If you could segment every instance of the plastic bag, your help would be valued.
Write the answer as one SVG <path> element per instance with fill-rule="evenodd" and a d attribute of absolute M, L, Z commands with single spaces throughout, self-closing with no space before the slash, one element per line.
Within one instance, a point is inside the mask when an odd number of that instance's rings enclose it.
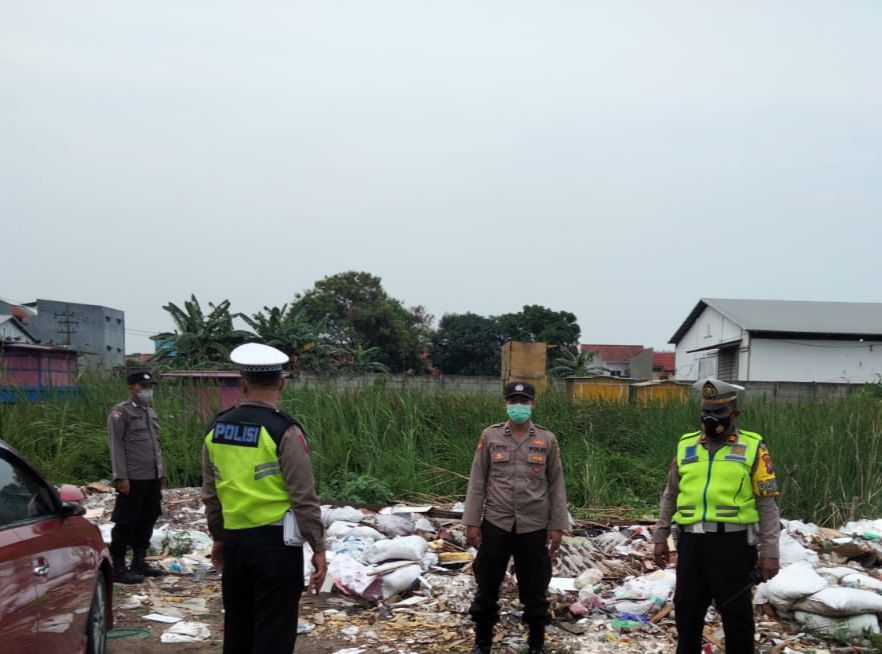
<path fill-rule="evenodd" d="M 369 575 L 367 567 L 349 556 L 337 554 L 330 562 L 328 568 L 328 573 L 337 585 L 343 589 L 371 601 L 378 599 L 382 593 L 382 578 L 377 575 Z"/>
<path fill-rule="evenodd" d="M 420 561 L 428 548 L 428 543 L 421 536 L 405 536 L 376 542 L 369 546 L 364 555 L 364 560 L 369 563 L 379 563 L 391 560 L 405 560 Z"/>
<path fill-rule="evenodd" d="M 581 573 L 575 580 L 574 584 L 577 590 L 587 586 L 592 588 L 601 582 L 603 575 L 601 571 L 595 568 L 589 568 Z"/>
<path fill-rule="evenodd" d="M 840 579 L 840 584 L 845 587 L 856 588 L 877 592 L 882 592 L 882 581 L 867 574 L 856 571 L 844 576 Z"/>

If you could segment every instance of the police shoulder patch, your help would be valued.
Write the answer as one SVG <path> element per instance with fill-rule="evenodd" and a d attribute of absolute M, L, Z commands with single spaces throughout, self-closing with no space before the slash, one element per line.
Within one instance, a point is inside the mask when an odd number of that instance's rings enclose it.
<path fill-rule="evenodd" d="M 219 421 L 214 424 L 212 439 L 212 443 L 250 447 L 257 447 L 259 442 L 260 433 L 262 428 L 261 425 L 242 423 L 227 423 Z"/>

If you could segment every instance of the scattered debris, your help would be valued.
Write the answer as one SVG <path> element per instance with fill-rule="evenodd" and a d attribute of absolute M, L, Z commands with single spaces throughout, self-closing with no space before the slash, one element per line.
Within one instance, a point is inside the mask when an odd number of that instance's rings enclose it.
<path fill-rule="evenodd" d="M 462 506 L 398 505 L 387 507 L 323 506 L 329 572 L 324 593 L 303 595 L 299 637 L 352 645 L 334 654 L 441 652 L 469 650 L 473 628 L 467 612 L 476 588 L 471 570 L 476 551 L 467 545 L 460 517 Z M 784 521 L 781 539 L 782 572 L 756 589 L 758 651 L 779 654 L 790 652 L 852 652 L 871 645 L 866 638 L 879 633 L 882 610 L 882 520 L 850 522 L 836 531 L 800 521 Z M 648 526 L 583 522 L 562 543 L 554 560 L 550 597 L 553 622 L 547 631 L 548 649 L 580 654 L 674 651 L 676 640 L 672 600 L 675 577 L 673 569 L 658 571 L 652 562 L 652 545 Z M 150 558 L 170 573 L 133 588 L 118 588 L 115 610 L 147 612 L 142 618 L 172 624 L 160 637 L 164 643 L 205 641 L 222 637 L 193 618 L 219 611 L 220 577 L 210 564 L 211 543 L 198 488 L 182 488 L 164 492 L 164 513 L 153 535 Z M 498 645 L 516 650 L 525 642 L 526 635 L 512 566 L 502 585 Z M 97 523 L 109 541 L 114 494 L 108 483 L 96 482 L 87 486 L 86 515 Z M 707 618 L 704 653 L 725 651 L 719 615 L 712 607 Z M 308 576 L 311 552 L 305 551 L 305 572 Z M 842 646 L 850 638 L 857 649 Z"/>

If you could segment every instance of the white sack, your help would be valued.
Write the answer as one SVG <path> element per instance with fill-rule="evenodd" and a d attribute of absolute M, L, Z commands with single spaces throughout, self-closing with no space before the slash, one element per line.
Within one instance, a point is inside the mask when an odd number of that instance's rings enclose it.
<path fill-rule="evenodd" d="M 322 522 L 325 527 L 329 527 L 332 523 L 340 521 L 347 522 L 359 523 L 363 520 L 365 516 L 362 511 L 353 507 L 349 506 L 334 508 L 323 506 L 321 509 L 321 516 Z"/>
<path fill-rule="evenodd" d="M 383 576 L 382 581 L 382 590 L 383 598 L 385 599 L 409 589 L 422 573 L 422 568 L 418 565 L 410 565 L 391 572 Z"/>
<path fill-rule="evenodd" d="M 428 542 L 420 536 L 404 536 L 386 540 L 378 541 L 369 546 L 364 555 L 364 560 L 369 563 L 379 563 L 390 560 L 405 560 L 420 561 L 428 548 Z"/>
<path fill-rule="evenodd" d="M 778 610 L 787 611 L 795 602 L 806 598 L 822 590 L 828 586 L 827 581 L 817 574 L 809 562 L 802 561 L 784 568 L 774 577 L 770 581 L 763 583 L 765 598 Z"/>
<path fill-rule="evenodd" d="M 869 613 L 882 614 L 882 596 L 866 590 L 838 587 L 828 587 L 794 604 L 794 609 L 830 617 L 845 617 Z"/>
<path fill-rule="evenodd" d="M 797 611 L 795 615 L 796 620 L 812 632 L 829 636 L 833 636 L 839 639 L 846 639 L 861 636 L 865 633 L 879 634 L 880 630 L 877 616 L 872 614 L 859 615 L 846 618 L 833 618 Z"/>
<path fill-rule="evenodd" d="M 782 569 L 788 566 L 801 561 L 807 561 L 816 566 L 820 560 L 817 553 L 808 549 L 790 536 L 786 531 L 782 530 L 780 534 L 779 542 L 780 558 L 779 564 Z"/>
<path fill-rule="evenodd" d="M 369 539 L 373 541 L 387 538 L 378 531 L 366 525 L 344 521 L 334 521 L 326 531 L 326 536 L 334 538 L 352 537 Z"/>

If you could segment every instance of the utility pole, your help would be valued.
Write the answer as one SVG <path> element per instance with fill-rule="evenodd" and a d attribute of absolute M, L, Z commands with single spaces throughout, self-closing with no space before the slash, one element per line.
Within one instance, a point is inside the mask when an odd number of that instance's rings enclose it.
<path fill-rule="evenodd" d="M 61 335 L 63 343 L 66 347 L 71 347 L 71 336 L 77 333 L 77 328 L 79 321 L 74 319 L 76 314 L 70 310 L 68 305 L 65 310 L 60 312 L 54 312 L 57 327 L 56 332 Z"/>

